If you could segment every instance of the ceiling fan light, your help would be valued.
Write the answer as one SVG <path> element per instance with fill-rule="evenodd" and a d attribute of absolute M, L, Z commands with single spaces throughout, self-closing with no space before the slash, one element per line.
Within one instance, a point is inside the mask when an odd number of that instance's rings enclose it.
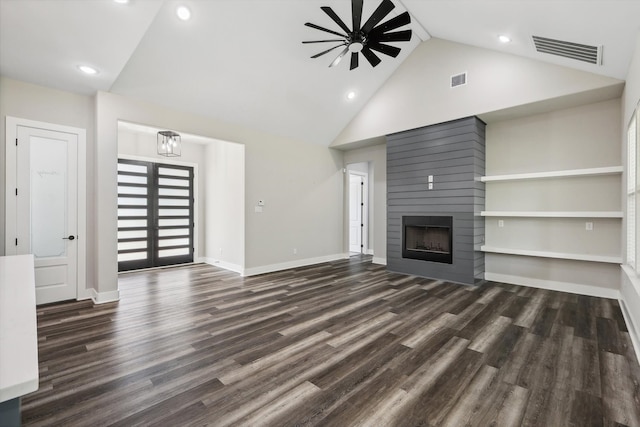
<path fill-rule="evenodd" d="M 349 51 L 353 53 L 357 53 L 361 52 L 364 47 L 364 46 L 362 43 L 358 42 L 354 42 L 349 45 Z"/>
<path fill-rule="evenodd" d="M 396 58 L 401 49 L 383 44 L 385 42 L 403 42 L 410 41 L 412 32 L 410 29 L 394 31 L 411 23 L 411 17 L 407 11 L 385 21 L 384 20 L 395 7 L 391 0 L 383 0 L 366 21 L 362 24 L 362 8 L 363 0 L 351 0 L 352 6 L 352 24 L 351 28 L 339 17 L 331 7 L 325 6 L 320 8 L 343 32 L 338 31 L 307 22 L 303 25 L 311 28 L 343 38 L 345 42 L 310 57 L 317 58 L 342 46 L 346 46 L 340 54 L 328 67 L 335 67 L 347 53 L 351 53 L 350 70 L 358 68 L 359 62 L 358 57 L 360 52 L 373 68 L 381 62 L 379 57 L 373 53 L 372 49 L 383 54 Z M 302 43 L 317 43 L 340 42 L 340 39 L 304 41 Z"/>

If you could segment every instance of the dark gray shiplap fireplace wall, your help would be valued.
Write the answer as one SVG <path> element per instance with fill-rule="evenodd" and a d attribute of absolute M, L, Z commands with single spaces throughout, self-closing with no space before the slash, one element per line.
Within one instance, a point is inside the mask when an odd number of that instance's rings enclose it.
<path fill-rule="evenodd" d="M 387 269 L 392 271 L 468 284 L 473 284 L 484 277 L 484 254 L 479 250 L 484 241 L 484 222 L 479 212 L 484 209 L 485 187 L 479 178 L 485 174 L 485 123 L 474 116 L 449 122 L 387 135 Z M 452 244 L 453 244 L 452 264 L 403 258 L 402 251 L 403 216 L 449 216 L 453 218 Z M 429 190 L 429 176 L 432 176 L 433 187 Z"/>

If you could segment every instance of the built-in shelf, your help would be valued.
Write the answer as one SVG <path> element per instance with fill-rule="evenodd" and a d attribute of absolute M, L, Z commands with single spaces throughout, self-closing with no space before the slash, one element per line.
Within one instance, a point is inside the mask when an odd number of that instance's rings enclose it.
<path fill-rule="evenodd" d="M 566 170 L 542 172 L 515 174 L 485 176 L 480 178 L 480 182 L 512 181 L 515 180 L 530 180 L 539 179 L 558 178 L 584 176 L 590 176 L 609 175 L 622 174 L 623 170 L 623 166 L 613 166 L 611 167 L 590 168 L 582 169 Z"/>
<path fill-rule="evenodd" d="M 623 218 L 623 212 L 619 211 L 482 211 L 479 215 L 486 217 L 505 217 L 552 218 Z"/>
<path fill-rule="evenodd" d="M 608 256 L 588 254 L 579 254 L 543 251 L 519 249 L 496 247 L 484 245 L 481 247 L 481 251 L 491 253 L 528 256 L 559 259 L 585 261 L 606 263 L 621 264 L 622 262 L 622 258 L 618 256 Z"/>

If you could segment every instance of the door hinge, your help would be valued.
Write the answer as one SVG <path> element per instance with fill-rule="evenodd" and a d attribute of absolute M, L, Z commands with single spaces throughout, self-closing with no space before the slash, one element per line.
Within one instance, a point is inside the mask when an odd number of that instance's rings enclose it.
<path fill-rule="evenodd" d="M 16 138 L 15 143 L 16 147 L 18 144 L 18 138 Z"/>
<path fill-rule="evenodd" d="M 18 190 L 16 187 L 15 192 L 16 197 L 18 194 Z"/>
<path fill-rule="evenodd" d="M 18 244 L 18 240 L 16 237 L 15 242 L 16 247 Z"/>

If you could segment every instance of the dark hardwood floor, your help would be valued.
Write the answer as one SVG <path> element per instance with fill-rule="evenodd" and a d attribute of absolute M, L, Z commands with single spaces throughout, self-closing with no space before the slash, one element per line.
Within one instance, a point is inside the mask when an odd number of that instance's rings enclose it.
<path fill-rule="evenodd" d="M 477 288 L 386 272 L 383 266 L 372 265 L 368 256 L 247 278 L 206 265 L 125 274 L 120 276 L 121 301 L 94 307 L 90 302 L 70 302 L 38 308 L 40 390 L 23 398 L 23 421 L 26 426 L 238 425 L 407 426 L 640 426 L 640 369 L 617 301 L 489 282 Z"/>

